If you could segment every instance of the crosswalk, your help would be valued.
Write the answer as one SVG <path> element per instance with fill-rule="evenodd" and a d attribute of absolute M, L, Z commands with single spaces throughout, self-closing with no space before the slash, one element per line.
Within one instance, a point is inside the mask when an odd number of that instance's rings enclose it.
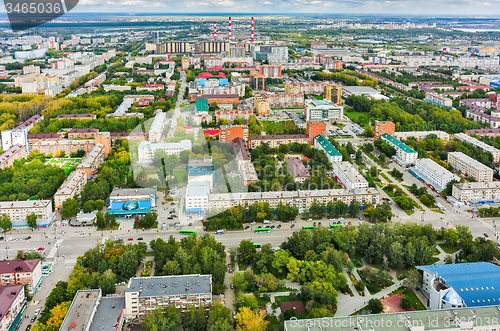
<path fill-rule="evenodd" d="M 63 239 L 58 239 L 55 244 L 52 248 L 47 256 L 48 259 L 53 259 L 55 256 L 57 252 L 58 247 L 60 247 L 63 241 Z"/>

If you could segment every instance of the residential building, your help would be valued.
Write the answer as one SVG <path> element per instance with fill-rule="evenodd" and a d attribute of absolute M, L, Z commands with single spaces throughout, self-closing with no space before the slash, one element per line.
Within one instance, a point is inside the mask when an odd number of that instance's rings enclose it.
<path fill-rule="evenodd" d="M 254 98 L 254 105 L 255 111 L 258 116 L 265 116 L 269 115 L 271 110 L 270 106 L 270 102 L 266 94 L 264 93 L 255 93 Z"/>
<path fill-rule="evenodd" d="M 240 179 L 244 185 L 248 185 L 259 180 L 254 166 L 251 161 L 251 156 L 248 150 L 246 142 L 241 138 L 237 138 L 233 140 L 233 150 L 234 158 L 238 168 Z"/>
<path fill-rule="evenodd" d="M 186 213 L 203 213 L 207 211 L 208 207 L 208 198 L 211 191 L 211 183 L 206 181 L 193 181 L 188 183 L 186 190 L 185 200 L 186 206 Z"/>
<path fill-rule="evenodd" d="M 113 144 L 117 139 L 121 139 L 134 140 L 142 141 L 146 140 L 146 133 L 137 131 L 134 131 L 130 132 L 110 132 L 110 139 Z"/>
<path fill-rule="evenodd" d="M 500 181 L 494 182 L 477 182 L 457 183 L 453 184 L 452 191 L 452 196 L 459 201 L 467 202 L 482 203 L 488 203 L 492 201 L 500 201 Z"/>
<path fill-rule="evenodd" d="M 317 135 L 314 139 L 314 148 L 319 149 L 324 151 L 326 156 L 330 163 L 333 163 L 331 164 L 342 162 L 342 155 L 330 142 L 325 136 L 321 135 Z"/>
<path fill-rule="evenodd" d="M 154 157 L 154 152 L 159 149 L 161 149 L 165 151 L 167 155 L 174 155 L 179 156 L 181 151 L 187 150 L 191 150 L 192 146 L 192 142 L 189 140 L 181 140 L 180 142 L 170 143 L 152 143 L 149 141 L 143 141 L 139 144 L 138 149 L 138 162 L 143 163 L 152 162 Z"/>
<path fill-rule="evenodd" d="M 279 65 L 261 65 L 260 68 L 260 74 L 264 75 L 267 78 L 280 78 L 281 76 L 281 66 Z"/>
<path fill-rule="evenodd" d="M 306 99 L 305 102 L 305 109 L 306 121 L 332 121 L 343 122 L 343 107 L 321 100 L 314 100 Z"/>
<path fill-rule="evenodd" d="M 424 139 L 428 136 L 431 135 L 436 135 L 437 138 L 440 139 L 448 141 L 450 137 L 451 136 L 447 133 L 443 131 L 410 131 L 408 132 L 394 132 L 392 135 L 396 138 L 405 140 L 411 137 L 413 137 L 417 139 Z"/>
<path fill-rule="evenodd" d="M 43 134 L 28 134 L 28 151 L 33 151 L 32 147 L 34 143 L 44 141 L 54 141 L 61 140 L 63 136 L 63 134 L 59 133 L 51 133 L 45 134 L 41 133 Z"/>
<path fill-rule="evenodd" d="M 256 71 L 250 71 L 250 87 L 255 91 L 261 90 L 265 90 L 266 88 L 265 77 L 266 79 L 265 75 L 261 74 Z"/>
<path fill-rule="evenodd" d="M 59 329 L 61 331 L 66 330 L 77 329 L 81 331 L 89 331 L 94 321 L 94 317 L 98 308 L 102 295 L 101 289 L 90 289 L 88 290 L 78 290 L 74 297 L 70 306 Z"/>
<path fill-rule="evenodd" d="M 432 102 L 442 106 L 451 107 L 452 107 L 452 104 L 453 100 L 441 94 L 433 92 L 427 91 L 425 95 L 425 99 Z"/>
<path fill-rule="evenodd" d="M 162 111 L 158 111 L 160 112 L 157 112 L 154 118 L 148 133 L 148 138 L 150 142 L 159 142 L 161 139 L 166 122 L 166 115 L 168 114 Z"/>
<path fill-rule="evenodd" d="M 466 176 L 475 178 L 479 182 L 489 182 L 493 181 L 493 170 L 485 165 L 461 152 L 449 152 L 448 155 L 448 163 L 454 168 L 459 171 Z"/>
<path fill-rule="evenodd" d="M 61 114 L 56 117 L 56 119 L 68 119 L 83 120 L 87 120 L 96 119 L 96 115 L 94 114 Z"/>
<path fill-rule="evenodd" d="M 308 136 L 308 144 L 310 145 L 314 145 L 314 141 L 315 137 L 319 135 L 326 136 L 326 123 L 324 122 L 309 122 L 309 120 L 306 124 L 306 133 Z"/>
<path fill-rule="evenodd" d="M 391 325 L 391 331 L 406 331 L 410 328 L 415 331 L 455 331 L 459 329 L 465 328 L 473 330 L 485 329 L 490 330 L 498 330 L 500 326 L 497 316 L 500 306 L 494 306 L 478 307 L 476 306 L 472 309 L 467 307 L 432 310 L 406 311 L 395 313 L 388 313 L 337 317 L 329 317 L 299 320 L 292 319 L 284 322 L 284 331 L 330 331 L 334 330 L 343 331 L 349 331 L 355 328 L 365 330 L 377 330 L 376 325 Z M 436 273 L 436 283 L 430 284 L 437 288 L 441 287 L 445 291 L 449 289 L 449 286 L 443 284 L 437 279 L 438 275 Z M 461 301 L 452 299 L 455 295 L 450 293 L 449 297 L 443 298 L 443 303 L 456 302 Z M 459 266 L 463 264 L 443 264 L 438 266 L 446 267 L 449 266 Z M 485 327 L 483 320 L 493 320 Z M 481 296 L 490 292 L 485 290 L 481 290 Z M 477 287 L 480 288 L 481 283 L 477 283 Z M 472 296 L 477 291 L 471 291 Z M 456 325 L 460 320 L 460 327 Z M 470 280 L 474 283 L 474 278 Z"/>
<path fill-rule="evenodd" d="M 287 94 L 281 93 L 271 93 L 267 92 L 266 94 L 269 101 L 271 107 L 290 108 L 298 108 L 304 106 L 304 93 L 299 93 L 294 94 L 292 93 Z"/>
<path fill-rule="evenodd" d="M 467 130 L 465 133 L 468 135 L 475 135 L 482 136 L 495 137 L 500 136 L 500 128 L 494 128 L 490 129 L 475 129 Z"/>
<path fill-rule="evenodd" d="M 125 304 L 126 310 L 125 314 L 127 318 L 144 320 L 150 312 L 160 307 L 168 305 L 173 305 L 177 308 L 183 310 L 187 310 L 189 306 L 202 307 L 208 307 L 212 302 L 212 275 L 204 275 L 195 274 L 191 275 L 183 275 L 131 278 L 128 283 L 125 293 Z"/>
<path fill-rule="evenodd" d="M 71 129 L 68 133 L 68 139 L 72 140 L 75 139 L 88 139 L 92 137 L 95 138 L 95 136 L 99 133 L 99 129 L 89 128 L 79 128 L 77 129 Z"/>
<path fill-rule="evenodd" d="M 191 48 L 190 43 L 186 41 L 166 41 L 168 42 L 164 42 L 156 44 L 151 44 L 156 46 L 155 49 L 156 53 L 161 54 L 171 54 L 188 53 L 192 51 Z"/>
<path fill-rule="evenodd" d="M 354 189 L 334 189 L 312 190 L 282 191 L 259 192 L 237 193 L 229 193 L 211 194 L 209 198 L 209 204 L 208 211 L 214 208 L 219 211 L 228 209 L 239 204 L 246 207 L 256 203 L 269 203 L 271 208 L 275 209 L 280 202 L 289 206 L 296 206 L 300 213 L 308 211 L 313 202 L 326 203 L 331 202 L 342 201 L 348 205 L 354 199 L 359 201 L 363 206 L 367 203 L 378 204 L 380 200 L 380 194 L 376 188 L 358 188 Z"/>
<path fill-rule="evenodd" d="M 396 149 L 396 155 L 392 157 L 399 163 L 405 166 L 408 166 L 414 164 L 418 157 L 418 153 L 414 150 L 408 146 L 392 136 L 386 133 L 381 134 L 381 139 L 387 142 Z"/>
<path fill-rule="evenodd" d="M 78 169 L 71 172 L 70 174 L 63 183 L 58 189 L 54 196 L 54 207 L 56 211 L 61 210 L 63 202 L 74 197 L 76 195 L 80 195 L 84 187 L 87 182 L 87 174 L 85 170 Z"/>
<path fill-rule="evenodd" d="M 25 147 L 20 145 L 14 145 L 0 155 L 0 169 L 5 169 L 10 167 L 13 166 L 15 160 L 17 160 L 26 157 L 27 155 Z"/>
<path fill-rule="evenodd" d="M 25 150 L 26 154 L 28 154 L 28 131 L 25 127 L 20 129 L 2 130 L 1 135 L 1 146 L 4 151 L 9 149 L 15 145 L 22 145 Z"/>
<path fill-rule="evenodd" d="M 460 178 L 432 160 L 427 158 L 416 159 L 415 166 L 408 170 L 419 179 L 424 181 L 426 183 L 433 189 L 440 192 L 446 189 L 447 185 L 450 181 L 455 180 L 460 181 Z"/>
<path fill-rule="evenodd" d="M 381 139 L 382 134 L 386 133 L 387 134 L 393 136 L 395 135 L 395 125 L 393 122 L 387 121 L 377 121 L 376 119 L 374 127 L 374 139 L 377 140 Z"/>
<path fill-rule="evenodd" d="M 36 214 L 37 218 L 47 218 L 52 212 L 52 200 L 27 200 L 25 201 L 4 201 L 0 202 L 0 215 L 9 215 L 11 221 L 25 221 L 27 216 L 28 216 L 32 213 Z"/>
<path fill-rule="evenodd" d="M 301 159 L 297 157 L 288 157 L 284 159 L 287 164 L 288 164 L 289 170 L 293 177 L 296 182 L 300 182 L 301 183 L 305 181 L 306 179 L 310 178 L 310 174 L 309 172 L 303 164 Z"/>
<path fill-rule="evenodd" d="M 468 314 L 473 311 L 473 316 L 459 320 L 463 323 L 469 323 L 468 326 L 460 325 L 461 328 L 477 329 L 473 325 L 475 316 L 482 316 L 475 311 L 476 307 L 493 306 L 497 306 L 500 298 L 500 289 L 497 284 L 500 284 L 500 267 L 494 264 L 485 262 L 475 262 L 473 263 L 463 263 L 431 265 L 418 266 L 416 267 L 422 277 L 422 285 L 420 288 L 421 292 L 428 301 L 428 306 L 433 310 L 468 307 Z M 451 315 L 458 318 L 458 312 Z M 491 323 L 488 327 L 492 327 Z"/>
<path fill-rule="evenodd" d="M 333 172 L 336 178 L 346 189 L 361 188 L 368 188 L 368 182 L 356 169 L 349 161 L 345 161 L 343 162 L 337 162 L 333 163 Z"/>
<path fill-rule="evenodd" d="M 497 149 L 481 141 L 466 134 L 462 133 L 456 133 L 458 134 L 454 134 L 454 139 L 456 139 L 470 144 L 481 149 L 485 152 L 490 152 L 493 156 L 493 162 L 496 163 L 500 161 L 500 150 Z"/>
<path fill-rule="evenodd" d="M 4 286 L 0 287 L 0 331 L 6 331 L 17 330 L 21 322 L 23 321 L 22 316 L 26 308 L 26 299 L 23 285 L 15 285 L 11 286 Z"/>
<path fill-rule="evenodd" d="M 207 54 L 216 53 L 218 54 L 224 52 L 229 52 L 230 45 L 229 41 L 208 40 L 210 41 L 204 41 L 198 42 L 195 46 L 195 51 L 193 51 L 197 54 Z"/>
<path fill-rule="evenodd" d="M 106 72 L 103 72 L 94 78 L 86 82 L 84 86 L 87 87 L 93 86 L 97 86 L 101 85 L 105 80 L 106 82 Z"/>
<path fill-rule="evenodd" d="M 500 128 L 500 118 L 490 115 L 487 114 L 475 108 L 470 108 L 465 110 L 466 118 L 472 119 L 475 122 L 482 123 L 486 123 L 493 129 L 495 129 Z"/>
<path fill-rule="evenodd" d="M 235 139 L 239 137 L 243 139 L 244 141 L 248 141 L 249 135 L 249 130 L 247 125 L 222 125 L 219 129 L 219 141 L 223 142 L 230 143 Z"/>
<path fill-rule="evenodd" d="M 204 94 L 198 95 L 192 99 L 197 100 L 195 99 L 204 98 L 206 99 L 208 104 L 211 105 L 212 103 L 221 104 L 239 104 L 239 95 L 237 94 L 227 93 L 229 94 Z"/>
<path fill-rule="evenodd" d="M 28 291 L 31 295 L 35 293 L 42 279 L 41 263 L 41 259 L 13 260 L 7 260 L 5 259 L 0 261 L 0 286 L 27 285 Z"/>
<path fill-rule="evenodd" d="M 287 145 L 296 142 L 300 144 L 304 144 L 308 143 L 308 134 L 293 134 L 291 135 L 274 135 L 252 136 L 248 136 L 248 145 L 250 149 L 260 146 L 264 143 L 268 144 L 270 148 L 274 148 L 278 147 L 282 145 Z"/>
<path fill-rule="evenodd" d="M 247 122 L 253 113 L 253 112 L 250 106 L 246 105 L 238 105 L 238 107 L 235 111 L 235 109 L 226 110 L 220 109 L 215 111 L 215 112 L 216 121 L 219 122 L 221 118 L 229 121 L 229 123 L 233 123 L 235 119 L 239 117 L 244 119 Z M 204 100 L 202 99 L 197 99 L 200 100 Z"/>
<path fill-rule="evenodd" d="M 44 117 L 42 114 L 35 114 L 27 120 L 16 126 L 15 128 L 18 129 L 27 128 L 25 129 L 29 132 L 34 126 L 36 124 L 45 118 Z"/>
<path fill-rule="evenodd" d="M 325 85 L 324 88 L 323 98 L 324 100 L 328 100 L 336 104 L 337 105 L 341 105 L 342 101 L 342 86 L 338 85 Z"/>
<path fill-rule="evenodd" d="M 76 152 L 80 150 L 90 151 L 95 145 L 95 139 L 79 140 L 74 140 L 62 139 L 60 140 L 43 140 L 37 141 L 32 143 L 31 148 L 31 152 L 36 150 L 41 153 L 50 154 L 54 156 L 59 152 L 65 151 L 65 155 L 69 155 L 73 152 Z"/>
<path fill-rule="evenodd" d="M 85 172 L 87 176 L 87 179 L 92 179 L 94 175 L 97 171 L 99 167 L 102 163 L 105 155 L 104 150 L 104 145 L 98 143 L 85 155 L 79 163 L 76 168 L 77 170 L 81 170 Z"/>

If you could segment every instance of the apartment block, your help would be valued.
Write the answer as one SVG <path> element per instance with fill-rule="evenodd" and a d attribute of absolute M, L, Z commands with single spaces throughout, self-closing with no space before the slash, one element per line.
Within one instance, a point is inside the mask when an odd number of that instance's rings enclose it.
<path fill-rule="evenodd" d="M 17 160 L 23 158 L 27 156 L 25 147 L 20 145 L 14 145 L 0 155 L 0 169 L 5 169 L 10 167 L 13 166 L 15 160 Z"/>
<path fill-rule="evenodd" d="M 270 148 L 274 148 L 278 147 L 282 145 L 287 145 L 296 142 L 300 144 L 304 144 L 308 143 L 308 134 L 297 134 L 295 135 L 276 135 L 254 136 L 248 136 L 248 144 L 250 149 L 260 146 L 264 143 L 268 144 Z"/>
<path fill-rule="evenodd" d="M 198 95 L 192 100 L 195 100 L 199 98 L 202 98 L 207 99 L 208 104 L 217 103 L 218 105 L 223 104 L 239 104 L 240 100 L 239 99 L 239 95 L 235 93 L 236 94 L 231 94 L 227 93 L 229 94 L 204 94 Z"/>
<path fill-rule="evenodd" d="M 270 103 L 270 102 L 267 95 L 263 93 L 255 93 L 254 100 L 254 105 L 255 111 L 258 116 L 265 116 L 269 115 L 271 110 Z"/>
<path fill-rule="evenodd" d="M 237 165 L 240 178 L 241 182 L 245 185 L 248 185 L 259 180 L 254 166 L 251 161 L 251 156 L 248 150 L 246 142 L 241 138 L 237 138 L 233 140 L 233 152 L 235 161 Z"/>
<path fill-rule="evenodd" d="M 308 136 L 308 144 L 310 145 L 314 145 L 314 141 L 315 137 L 319 135 L 326 136 L 326 123 L 324 122 L 307 122 L 306 125 L 306 133 Z"/>
<path fill-rule="evenodd" d="M 56 192 L 54 196 L 54 207 L 56 211 L 61 210 L 63 202 L 74 197 L 75 195 L 79 195 L 83 190 L 84 187 L 87 182 L 87 174 L 85 170 L 78 169 L 70 173 L 70 174 Z"/>
<path fill-rule="evenodd" d="M 220 109 L 216 110 L 215 113 L 216 121 L 218 122 L 222 119 L 228 120 L 230 122 L 228 123 L 233 123 L 234 120 L 239 117 L 242 118 L 247 121 L 252 116 L 253 112 L 250 106 L 246 105 L 239 105 L 237 110 L 233 109 L 228 110 Z"/>
<path fill-rule="evenodd" d="M 395 125 L 393 122 L 385 121 L 377 121 L 376 119 L 374 129 L 374 139 L 377 140 L 381 139 L 382 134 L 386 133 L 387 134 L 393 136 L 394 136 L 395 132 Z"/>
<path fill-rule="evenodd" d="M 408 170 L 415 176 L 429 185 L 436 191 L 440 192 L 446 189 L 447 185 L 450 181 L 455 180 L 459 181 L 460 179 L 458 176 L 452 173 L 432 160 L 427 158 L 416 159 L 415 166 Z"/>
<path fill-rule="evenodd" d="M 468 108 L 470 109 L 465 110 L 466 118 L 472 119 L 474 122 L 483 123 L 487 123 L 492 129 L 496 129 L 500 127 L 500 118 L 498 118 L 494 116 L 489 115 L 477 109 L 473 108 Z"/>
<path fill-rule="evenodd" d="M 256 71 L 250 71 L 250 86 L 254 91 L 261 90 L 265 90 L 266 86 L 265 79 L 266 77 L 262 74 L 261 74 Z"/>
<path fill-rule="evenodd" d="M 56 117 L 56 119 L 68 119 L 83 120 L 87 120 L 96 119 L 96 115 L 94 114 L 61 114 Z"/>
<path fill-rule="evenodd" d="M 479 148 L 486 152 L 490 152 L 493 156 L 493 162 L 496 163 L 500 161 L 500 150 L 497 149 L 481 141 L 466 134 L 462 133 L 458 133 L 454 135 L 454 139 L 456 139 L 473 145 L 474 146 Z"/>
<path fill-rule="evenodd" d="M 405 166 L 415 164 L 418 156 L 417 152 L 408 146 L 392 136 L 385 133 L 381 135 L 381 139 L 387 142 L 396 149 L 396 154 L 394 158 L 397 162 Z"/>
<path fill-rule="evenodd" d="M 221 125 L 219 131 L 219 141 L 223 142 L 230 143 L 235 139 L 237 138 L 241 138 L 245 141 L 248 141 L 249 137 L 249 130 L 247 125 Z"/>
<path fill-rule="evenodd" d="M 20 129 L 16 129 L 4 130 L 1 133 L 1 146 L 4 151 L 8 150 L 10 148 L 15 145 L 20 145 L 24 147 L 28 154 L 28 131 L 25 127 Z"/>
<path fill-rule="evenodd" d="M 317 135 L 314 139 L 314 148 L 318 149 L 323 150 L 330 163 L 334 164 L 335 163 L 342 162 L 342 155 L 330 142 L 325 136 L 321 135 Z"/>
<path fill-rule="evenodd" d="M 295 181 L 298 182 L 303 183 L 306 179 L 310 178 L 310 174 L 302 162 L 298 157 L 287 157 L 289 158 L 285 158 L 285 162 L 288 164 L 289 170 L 292 175 L 293 176 Z"/>
<path fill-rule="evenodd" d="M 346 161 L 344 162 L 339 162 L 333 163 L 333 172 L 336 178 L 346 189 L 361 188 L 368 188 L 368 182 L 356 169 L 350 162 Z"/>
<path fill-rule="evenodd" d="M 448 163 L 454 168 L 459 171 L 463 174 L 468 177 L 473 177 L 479 182 L 493 182 L 493 170 L 485 165 L 461 152 L 452 152 L 448 154 Z"/>
<path fill-rule="evenodd" d="M 460 201 L 467 202 L 482 203 L 486 203 L 493 200 L 500 200 L 500 182 L 477 182 L 459 183 L 453 184 L 452 191 L 452 196 Z"/>
<path fill-rule="evenodd" d="M 25 201 L 4 201 L 0 202 L 0 215 L 8 214 L 12 222 L 17 221 L 25 221 L 27 216 L 28 216 L 32 213 L 35 213 L 39 219 L 43 219 L 47 218 L 52 212 L 52 200 L 27 200 Z"/>
<path fill-rule="evenodd" d="M 281 76 L 281 66 L 279 65 L 261 65 L 260 68 L 260 74 L 264 75 L 267 78 L 280 78 Z"/>
<path fill-rule="evenodd" d="M 91 179 L 97 171 L 100 166 L 104 160 L 105 155 L 104 150 L 104 145 L 98 143 L 85 155 L 75 169 L 84 171 L 87 175 L 87 179 Z"/>
<path fill-rule="evenodd" d="M 157 113 L 156 113 L 148 133 L 148 137 L 149 141 L 154 142 L 159 142 L 161 139 L 162 134 L 165 127 L 166 121 L 166 117 L 167 113 L 161 111 Z"/>
<path fill-rule="evenodd" d="M 4 260 L 6 259 L 0 261 L 0 286 L 26 285 L 30 294 L 34 294 L 42 279 L 41 261 L 40 259 L 18 260 Z"/>
<path fill-rule="evenodd" d="M 379 203 L 380 199 L 380 194 L 376 188 L 357 188 L 355 189 L 334 189 L 312 190 L 284 191 L 257 192 L 239 193 L 228 193 L 214 194 L 210 195 L 208 210 L 214 208 L 217 210 L 224 210 L 240 204 L 245 207 L 256 203 L 269 203 L 271 208 L 275 209 L 281 201 L 284 205 L 295 206 L 299 209 L 299 214 L 309 210 L 313 202 L 326 203 L 330 202 L 342 201 L 348 205 L 354 199 L 358 201 L 363 205 L 370 203 L 375 205 Z"/>
<path fill-rule="evenodd" d="M 194 274 L 190 275 L 161 276 L 149 277 L 131 278 L 125 290 L 125 314 L 127 318 L 144 320 L 150 312 L 155 310 L 159 307 L 163 307 L 167 305 L 174 305 L 175 307 L 184 311 L 190 306 L 203 307 L 208 307 L 212 302 L 212 275 L 205 275 Z"/>
<path fill-rule="evenodd" d="M 0 287 L 0 331 L 9 331 L 17 329 L 22 321 L 22 315 L 25 309 L 26 305 L 26 299 L 23 285 L 15 285 L 11 286 L 4 286 Z"/>
<path fill-rule="evenodd" d="M 337 105 L 341 105 L 342 101 L 342 86 L 336 85 L 327 85 L 325 86 L 324 87 L 323 98 L 324 100 L 328 100 L 336 104 Z"/>
<path fill-rule="evenodd" d="M 495 137 L 500 136 L 500 128 L 497 128 L 493 129 L 475 129 L 467 130 L 465 133 L 468 135 L 475 135 L 482 136 Z"/>
<path fill-rule="evenodd" d="M 292 93 L 287 94 L 281 93 L 266 93 L 271 107 L 295 108 L 304 106 L 304 93 L 299 93 L 294 94 Z"/>
<path fill-rule="evenodd" d="M 50 154 L 54 156 L 59 152 L 64 151 L 66 155 L 70 155 L 72 152 L 76 152 L 80 150 L 90 151 L 95 145 L 95 139 L 81 140 L 72 140 L 62 139 L 60 140 L 45 140 L 33 142 L 31 147 L 31 151 L 37 151 L 44 154 Z"/>
<path fill-rule="evenodd" d="M 334 122 L 332 121 L 343 122 L 343 107 L 321 100 L 311 100 L 309 99 L 305 101 L 305 113 L 307 121 L 320 121 L 318 120 Z"/>
<path fill-rule="evenodd" d="M 411 131 L 407 132 L 394 132 L 393 136 L 398 139 L 402 139 L 405 140 L 411 137 L 418 139 L 424 139 L 428 137 L 426 136 L 432 135 L 436 135 L 437 139 L 442 139 L 447 141 L 450 139 L 450 135 L 447 133 L 443 131 Z"/>
<path fill-rule="evenodd" d="M 71 129 L 68 133 L 68 139 L 72 140 L 75 139 L 88 139 L 92 137 L 94 137 L 94 139 L 99 132 L 99 130 L 98 129 L 90 128 L 79 128 L 75 129 Z"/>
<path fill-rule="evenodd" d="M 192 142 L 189 140 L 181 140 L 180 142 L 172 143 L 152 143 L 149 141 L 143 141 L 139 144 L 138 149 L 138 161 L 142 163 L 145 162 L 152 162 L 154 157 L 154 152 L 159 149 L 163 150 L 169 155 L 173 154 L 174 155 L 179 156 L 181 151 L 187 150 L 191 150 L 192 146 Z"/>

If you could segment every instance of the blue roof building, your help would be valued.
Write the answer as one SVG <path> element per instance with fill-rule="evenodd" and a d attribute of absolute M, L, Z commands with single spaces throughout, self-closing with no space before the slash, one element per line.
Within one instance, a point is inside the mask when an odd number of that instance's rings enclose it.
<path fill-rule="evenodd" d="M 500 267 L 491 263 L 483 262 L 471 263 L 449 264 L 418 266 L 416 267 L 422 275 L 423 279 L 422 292 L 428 300 L 428 304 L 431 309 L 444 309 L 466 307 L 491 306 L 500 304 Z"/>

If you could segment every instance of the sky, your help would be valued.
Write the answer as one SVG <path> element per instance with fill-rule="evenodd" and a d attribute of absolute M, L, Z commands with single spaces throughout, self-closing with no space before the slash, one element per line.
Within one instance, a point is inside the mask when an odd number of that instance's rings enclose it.
<path fill-rule="evenodd" d="M 472 15 L 487 16 L 497 15 L 500 19 L 500 0 L 181 0 L 80 0 L 72 12 L 101 12 L 124 13 L 150 13 L 154 14 L 183 13 L 189 14 L 202 13 L 281 14 L 319 13 L 324 14 L 373 14 L 377 15 L 384 14 L 438 16 L 468 16 Z M 0 5 L 0 12 L 5 12 L 5 7 Z"/>

